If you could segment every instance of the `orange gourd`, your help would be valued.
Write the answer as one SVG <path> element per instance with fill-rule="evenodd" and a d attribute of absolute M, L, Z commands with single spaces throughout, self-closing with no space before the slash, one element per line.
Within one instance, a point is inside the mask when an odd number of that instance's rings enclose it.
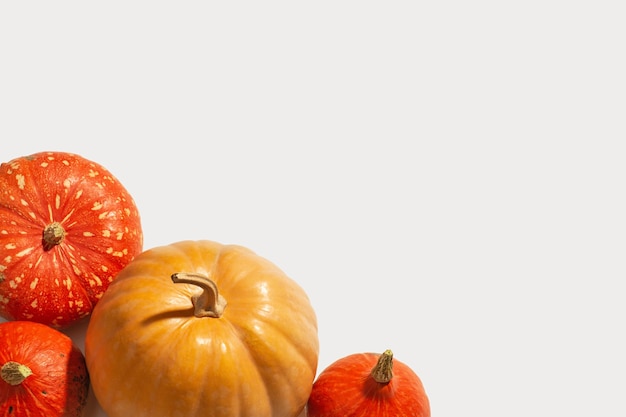
<path fill-rule="evenodd" d="M 369 353 L 355 353 L 339 359 L 324 369 L 315 382 L 307 405 L 308 417 L 430 417 L 430 403 L 420 378 L 407 364 L 394 359 L 392 350 L 387 350 L 381 354 Z"/>
<path fill-rule="evenodd" d="M 67 335 L 51 327 L 40 323 L 28 321 L 10 321 L 0 323 L 0 415 L 8 417 L 78 417 L 82 416 L 88 400 L 89 377 L 83 354 Z"/>
<path fill-rule="evenodd" d="M 86 332 L 85 355 L 95 396 L 109 417 L 297 417 L 305 407 L 316 372 L 319 348 L 316 316 L 306 292 L 274 264 L 243 247 L 204 240 L 178 242 L 144 251 L 123 269 L 94 309 Z"/>

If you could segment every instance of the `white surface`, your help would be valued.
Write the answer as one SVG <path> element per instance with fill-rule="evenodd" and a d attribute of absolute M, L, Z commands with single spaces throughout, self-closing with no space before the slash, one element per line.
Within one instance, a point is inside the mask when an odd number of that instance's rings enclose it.
<path fill-rule="evenodd" d="M 434 416 L 624 416 L 626 384 L 623 289 L 626 226 L 624 124 L 626 90 L 624 53 L 625 26 L 617 2 L 545 2 L 404 2 L 205 4 L 200 2 L 2 3 L 0 11 L 0 160 L 44 150 L 70 150 L 103 164 L 122 181 L 135 198 L 143 218 L 146 248 L 184 239 L 208 239 L 245 245 L 276 263 L 306 289 L 318 314 L 321 346 L 319 370 L 349 353 L 390 349 L 421 376 L 430 397 Z M 93 402 L 87 417 L 105 416 Z M 81 343 L 81 327 L 70 333 Z"/>

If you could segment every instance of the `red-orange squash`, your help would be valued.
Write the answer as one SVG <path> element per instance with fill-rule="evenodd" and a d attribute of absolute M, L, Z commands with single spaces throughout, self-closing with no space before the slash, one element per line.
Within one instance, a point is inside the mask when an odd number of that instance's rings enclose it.
<path fill-rule="evenodd" d="M 89 385 L 89 378 L 84 356 L 68 336 L 55 329 L 39 323 L 26 321 L 12 321 L 0 323 L 0 415 L 8 417 L 14 416 L 43 417 L 81 417 L 87 402 Z"/>
<path fill-rule="evenodd" d="M 323 370 L 315 382 L 307 405 L 308 417 L 430 417 L 430 404 L 422 383 L 417 374 L 406 364 L 394 359 L 392 350 L 387 350 L 381 354 L 369 353 L 360 353 L 349 355 L 336 361 Z"/>
<path fill-rule="evenodd" d="M 120 270 L 143 249 L 143 237 L 139 215 L 134 201 L 122 184 L 103 166 L 78 155 L 64 152 L 43 152 L 17 158 L 0 165 L 0 315 L 6 319 L 35 321 L 55 327 L 67 326 L 90 314 L 93 307 Z"/>
<path fill-rule="evenodd" d="M 85 354 L 95 396 L 109 417 L 297 417 L 305 407 L 316 372 L 319 348 L 316 316 L 306 292 L 274 264 L 244 247 L 201 240 L 178 242 L 150 249 L 139 255 L 123 269 L 94 309 L 86 332 Z"/>

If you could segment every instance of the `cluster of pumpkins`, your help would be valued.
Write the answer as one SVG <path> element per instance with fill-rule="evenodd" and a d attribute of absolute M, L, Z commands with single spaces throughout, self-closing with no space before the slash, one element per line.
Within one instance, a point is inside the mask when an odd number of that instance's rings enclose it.
<path fill-rule="evenodd" d="M 103 166 L 78 155 L 64 152 L 42 152 L 4 162 L 0 167 L 0 315 L 7 320 L 0 324 L 0 414 L 8 416 L 82 417 L 90 388 L 108 417 L 298 417 L 345 417 L 361 415 L 395 417 L 430 417 L 430 405 L 420 378 L 406 365 L 394 359 L 392 352 L 353 354 L 335 361 L 316 378 L 319 346 L 316 314 L 305 291 L 276 265 L 247 248 L 205 240 L 187 240 L 144 250 L 140 215 L 133 199 L 121 183 Z M 60 329 L 87 318 L 84 355 Z"/>

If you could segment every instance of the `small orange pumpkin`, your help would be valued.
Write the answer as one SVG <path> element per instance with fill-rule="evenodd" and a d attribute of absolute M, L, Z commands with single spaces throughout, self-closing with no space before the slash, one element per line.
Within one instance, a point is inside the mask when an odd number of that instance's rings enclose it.
<path fill-rule="evenodd" d="M 28 321 L 10 321 L 0 323 L 0 416 L 57 417 L 82 417 L 88 399 L 89 377 L 83 354 L 67 335 L 51 327 L 40 323 Z"/>
<path fill-rule="evenodd" d="M 198 417 L 202 416 L 223 417 L 297 417 L 305 407 L 317 369 L 319 346 L 316 315 L 304 290 L 274 264 L 243 247 L 203 240 L 178 242 L 145 251 L 124 268 L 110 286 L 93 311 L 86 333 L 85 354 L 95 396 L 109 417 Z"/>
<path fill-rule="evenodd" d="M 431 417 L 429 400 L 419 376 L 406 364 L 394 359 L 392 351 L 388 349 L 381 354 L 371 353 L 355 353 L 339 359 L 324 369 L 315 382 L 308 403 L 307 409 L 309 417 Z"/>

